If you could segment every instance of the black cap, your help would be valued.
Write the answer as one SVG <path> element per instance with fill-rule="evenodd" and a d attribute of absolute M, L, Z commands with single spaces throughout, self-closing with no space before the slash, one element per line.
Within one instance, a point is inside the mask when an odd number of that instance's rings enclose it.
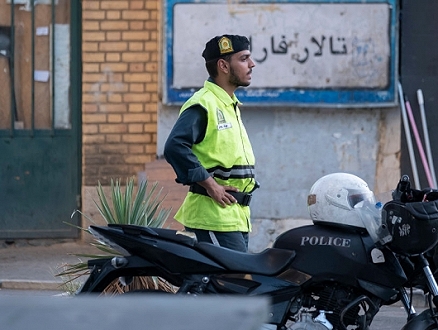
<path fill-rule="evenodd" d="M 208 41 L 202 54 L 206 62 L 210 61 L 245 50 L 250 50 L 250 43 L 247 37 L 243 36 L 235 35 L 226 35 L 217 36 Z"/>

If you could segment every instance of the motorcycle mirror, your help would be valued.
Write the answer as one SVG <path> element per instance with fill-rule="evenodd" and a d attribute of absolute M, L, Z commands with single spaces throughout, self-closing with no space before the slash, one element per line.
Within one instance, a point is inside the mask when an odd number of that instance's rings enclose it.
<path fill-rule="evenodd" d="M 397 185 L 396 189 L 392 192 L 392 197 L 394 201 L 400 201 L 411 194 L 410 181 L 409 176 L 407 175 L 402 175 L 402 176 Z"/>

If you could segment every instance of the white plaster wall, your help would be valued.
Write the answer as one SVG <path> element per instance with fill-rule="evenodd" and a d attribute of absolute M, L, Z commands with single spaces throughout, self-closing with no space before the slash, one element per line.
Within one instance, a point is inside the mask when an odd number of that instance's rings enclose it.
<path fill-rule="evenodd" d="M 358 175 L 368 182 L 373 182 L 375 174 L 378 145 L 378 125 L 380 114 L 380 110 L 302 109 L 293 110 L 287 109 L 263 108 L 244 112 L 245 122 L 254 147 L 257 174 L 263 188 L 255 193 L 255 201 L 253 209 L 254 217 L 281 219 L 289 217 L 307 217 L 307 197 L 309 189 L 317 179 L 326 174 L 339 171 L 352 173 Z"/>

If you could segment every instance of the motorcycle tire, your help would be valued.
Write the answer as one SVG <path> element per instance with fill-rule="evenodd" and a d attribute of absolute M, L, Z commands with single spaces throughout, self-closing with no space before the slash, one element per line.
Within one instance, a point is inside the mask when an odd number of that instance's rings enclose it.
<path fill-rule="evenodd" d="M 432 313 L 430 309 L 427 309 L 422 312 L 410 320 L 408 322 L 401 330 L 437 330 L 438 328 L 438 327 L 432 316 Z M 436 313 L 436 309 L 435 308 L 434 313 L 435 314 Z"/>

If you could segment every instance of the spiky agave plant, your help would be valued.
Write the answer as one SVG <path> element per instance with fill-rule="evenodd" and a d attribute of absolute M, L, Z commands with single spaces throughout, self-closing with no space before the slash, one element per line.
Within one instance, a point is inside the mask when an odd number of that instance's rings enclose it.
<path fill-rule="evenodd" d="M 116 180 L 111 179 L 110 194 L 111 198 L 108 198 L 99 180 L 97 190 L 99 202 L 94 201 L 101 215 L 107 224 L 128 224 L 151 227 L 162 227 L 170 214 L 171 210 L 162 208 L 161 204 L 166 196 L 162 196 L 162 188 L 157 191 L 158 184 L 156 181 L 148 191 L 148 181 L 146 180 L 140 182 L 136 191 L 135 186 L 135 179 L 132 177 L 127 179 L 125 191 L 122 190 L 120 179 Z M 135 277 L 129 285 L 118 280 L 113 281 L 104 291 L 105 294 L 112 294 L 123 293 L 128 291 L 144 289 L 151 289 L 172 292 L 176 289 L 160 278 L 156 277 Z M 63 270 L 58 276 L 66 279 L 64 285 L 76 280 L 80 277 L 89 274 L 88 270 L 87 263 L 81 261 L 76 264 L 63 266 Z M 120 255 L 118 252 L 98 240 L 94 239 L 90 244 L 94 246 L 105 254 L 98 254 L 76 255 L 80 257 L 96 259 Z M 94 220 L 78 211 L 91 222 L 94 223 Z M 88 228 L 79 228 L 85 231 L 90 234 Z"/>

